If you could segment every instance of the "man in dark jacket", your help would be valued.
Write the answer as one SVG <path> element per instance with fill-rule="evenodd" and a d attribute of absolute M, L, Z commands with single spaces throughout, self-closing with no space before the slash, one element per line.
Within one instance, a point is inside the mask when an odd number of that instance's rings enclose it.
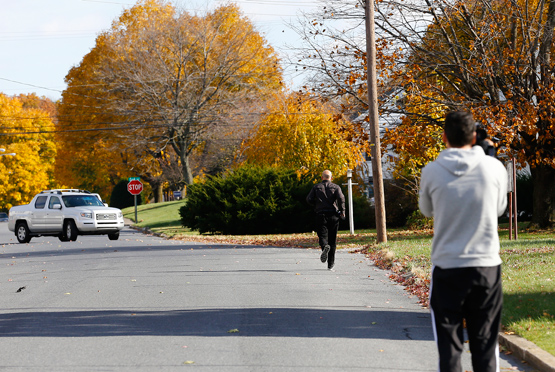
<path fill-rule="evenodd" d="M 332 174 L 329 170 L 325 170 L 322 175 L 322 181 L 314 186 L 311 190 L 306 199 L 308 203 L 314 207 L 316 214 L 316 222 L 317 232 L 322 253 L 320 258 L 323 263 L 327 262 L 329 270 L 333 269 L 335 262 L 336 240 L 339 223 L 339 217 L 345 218 L 345 199 L 340 186 L 331 182 L 332 178 Z"/>

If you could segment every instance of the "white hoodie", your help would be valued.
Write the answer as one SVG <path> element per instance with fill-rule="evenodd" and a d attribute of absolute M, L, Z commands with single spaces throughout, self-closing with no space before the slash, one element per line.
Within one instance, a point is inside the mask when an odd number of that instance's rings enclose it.
<path fill-rule="evenodd" d="M 449 148 L 441 152 L 436 161 L 431 162 L 423 168 L 421 176 L 419 206 L 422 213 L 428 217 L 434 217 L 434 234 L 431 259 L 434 265 L 444 269 L 463 267 L 488 267 L 500 265 L 498 227 L 498 218 L 505 210 L 507 203 L 507 191 L 508 181 L 507 172 L 501 162 L 490 156 L 486 156 L 482 148 L 476 146 L 470 149 Z"/>

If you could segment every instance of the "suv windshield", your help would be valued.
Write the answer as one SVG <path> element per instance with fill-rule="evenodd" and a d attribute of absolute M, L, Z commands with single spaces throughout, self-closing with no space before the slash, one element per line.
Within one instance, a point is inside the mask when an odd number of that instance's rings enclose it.
<path fill-rule="evenodd" d="M 66 195 L 62 197 L 63 202 L 66 207 L 94 206 L 105 206 L 95 195 Z"/>

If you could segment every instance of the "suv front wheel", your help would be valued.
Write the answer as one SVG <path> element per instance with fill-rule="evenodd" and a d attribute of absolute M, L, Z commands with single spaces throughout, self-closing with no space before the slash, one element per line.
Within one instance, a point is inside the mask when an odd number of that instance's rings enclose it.
<path fill-rule="evenodd" d="M 108 234 L 109 241 L 110 240 L 118 240 L 119 238 L 119 234 L 120 236 L 119 232 L 115 232 L 117 233 L 112 233 Z"/>
<path fill-rule="evenodd" d="M 72 220 L 66 220 L 64 224 L 64 234 L 66 239 L 70 241 L 76 241 L 77 239 L 78 231 L 74 221 Z"/>
<path fill-rule="evenodd" d="M 31 239 L 29 228 L 25 222 L 19 222 L 16 226 L 16 236 L 19 243 L 29 243 Z"/>

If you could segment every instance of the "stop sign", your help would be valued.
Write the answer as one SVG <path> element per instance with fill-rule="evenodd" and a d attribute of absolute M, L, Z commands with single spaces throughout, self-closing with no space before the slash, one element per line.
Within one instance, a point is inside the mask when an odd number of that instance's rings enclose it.
<path fill-rule="evenodd" d="M 143 188 L 143 184 L 138 180 L 132 180 L 128 183 L 127 187 L 128 191 L 133 195 L 138 195 L 142 192 Z"/>

